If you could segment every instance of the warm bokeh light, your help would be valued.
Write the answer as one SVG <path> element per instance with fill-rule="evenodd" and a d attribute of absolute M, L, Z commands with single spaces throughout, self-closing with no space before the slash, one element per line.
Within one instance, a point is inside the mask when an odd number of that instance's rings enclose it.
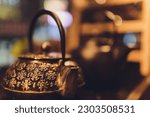
<path fill-rule="evenodd" d="M 130 33 L 126 33 L 123 38 L 123 42 L 127 47 L 132 48 L 136 45 L 137 41 L 137 39 L 135 35 L 136 34 Z"/>
<path fill-rule="evenodd" d="M 96 3 L 101 4 L 105 4 L 107 0 L 95 0 Z"/>
<path fill-rule="evenodd" d="M 44 8 L 48 10 L 50 10 L 54 12 L 62 10 L 67 10 L 67 8 L 68 4 L 66 3 L 68 3 L 67 0 L 45 0 L 44 3 Z"/>
<path fill-rule="evenodd" d="M 64 27 L 66 28 L 70 26 L 73 20 L 73 18 L 71 14 L 67 11 L 57 11 L 56 13 L 60 19 Z M 48 16 L 48 22 L 53 25 L 56 26 L 56 24 L 52 18 Z"/>
<path fill-rule="evenodd" d="M 115 26 L 121 26 L 123 21 L 122 17 L 118 15 L 115 15 L 113 12 L 109 11 L 105 11 L 105 15 L 111 20 L 114 22 Z"/>
<path fill-rule="evenodd" d="M 59 17 L 64 27 L 66 28 L 71 25 L 73 19 L 71 13 L 70 14 L 67 10 L 68 6 L 68 1 L 66 0 L 54 0 L 56 1 L 52 0 L 45 0 L 44 3 L 44 8 L 51 11 L 55 12 Z M 50 17 L 48 17 L 48 22 L 53 25 L 56 26 L 56 24 L 52 18 Z"/>

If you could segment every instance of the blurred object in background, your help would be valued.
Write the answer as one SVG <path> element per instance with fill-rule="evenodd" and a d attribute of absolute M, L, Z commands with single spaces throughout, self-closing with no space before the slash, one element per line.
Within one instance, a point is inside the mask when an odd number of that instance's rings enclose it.
<path fill-rule="evenodd" d="M 137 4 L 131 4 L 133 3 L 129 4 L 111 5 L 113 6 L 105 4 L 99 5 L 94 4 L 94 0 L 93 1 L 91 4 L 91 8 L 90 6 L 87 6 L 87 8 L 83 9 L 83 12 L 82 17 L 88 17 L 85 19 L 81 18 L 83 19 L 80 21 L 88 23 L 89 21 L 89 23 L 100 22 L 109 22 L 110 20 L 106 17 L 104 17 L 106 13 L 105 11 L 110 11 L 115 14 L 117 14 L 117 15 L 122 17 L 122 19 L 127 20 L 132 20 L 141 19 L 141 12 L 142 6 L 141 2 L 135 3 Z"/>
<path fill-rule="evenodd" d="M 95 40 L 92 39 L 88 41 L 87 42 L 81 51 L 81 54 L 84 59 L 88 61 L 93 60 L 91 59 L 95 58 L 96 54 L 100 51 L 99 50 L 95 41 Z"/>
<path fill-rule="evenodd" d="M 58 18 L 59 16 L 62 23 L 65 28 L 69 27 L 71 24 L 73 19 L 71 14 L 68 10 L 69 6 L 68 8 L 69 3 L 68 0 L 54 0 L 56 1 L 52 0 L 45 0 L 44 3 L 44 8 L 51 11 L 55 12 L 58 16 Z M 48 22 L 53 25 L 55 25 L 55 22 L 51 19 L 53 18 L 48 17 Z"/>
<path fill-rule="evenodd" d="M 78 0 L 73 0 L 72 3 L 72 12 L 74 19 L 73 25 L 70 28 L 70 33 L 68 37 L 70 37 L 68 40 L 71 40 L 68 42 L 72 42 L 74 43 L 70 45 L 69 49 L 70 51 L 79 47 L 82 40 L 82 42 L 85 40 L 80 37 L 86 36 L 90 36 L 88 37 L 101 35 L 103 33 L 108 32 L 113 35 L 112 37 L 114 41 L 114 45 L 115 45 L 122 48 L 127 48 L 131 50 L 127 57 L 128 62 L 132 62 L 136 63 L 140 65 L 140 71 L 143 76 L 145 76 L 149 75 L 150 69 L 150 60 L 149 62 L 150 54 L 150 42 L 149 38 L 150 38 L 149 28 L 150 16 L 149 12 L 150 10 L 150 6 L 149 8 L 150 2 L 147 0 L 116 0 L 118 1 L 112 0 L 83 0 L 81 5 Z M 114 49 L 114 54 L 118 53 L 118 49 Z M 121 42 L 119 45 L 116 43 Z M 71 37 L 74 37 L 73 41 Z M 134 42 L 136 44 L 132 45 Z M 126 35 L 125 37 L 122 35 Z M 136 36 L 136 40 L 135 42 L 135 38 Z M 129 38 L 131 39 L 126 39 Z"/>
<path fill-rule="evenodd" d="M 15 61 L 17 56 L 21 54 L 21 53 L 25 53 L 28 52 L 27 40 L 26 39 L 28 31 L 28 27 L 31 20 L 35 13 L 41 9 L 45 9 L 54 11 L 58 15 L 61 20 L 66 31 L 66 33 L 68 28 L 71 24 L 73 19 L 71 13 L 69 13 L 69 4 L 68 0 L 29 0 L 31 1 L 23 0 L 0 0 L 0 43 L 0 51 L 1 55 L 3 55 L 0 59 L 0 65 L 3 66 L 7 66 Z M 58 48 L 53 48 L 53 50 L 55 50 L 59 51 L 59 39 L 60 39 L 58 30 L 56 26 L 49 16 L 42 16 L 38 21 L 36 27 L 35 26 L 34 37 L 35 47 L 37 51 L 35 52 L 38 52 L 38 48 L 41 49 L 41 43 L 50 39 L 53 46 Z"/>
<path fill-rule="evenodd" d="M 73 0 L 72 5 L 72 13 L 74 18 L 73 23 L 70 29 L 73 32 L 68 35 L 70 35 L 69 42 L 74 42 L 70 46 L 69 50 L 74 50 L 73 55 L 77 61 L 83 69 L 83 71 L 87 83 L 87 87 L 94 88 L 98 90 L 104 90 L 102 89 L 111 90 L 120 89 L 126 81 L 128 85 L 127 81 L 131 80 L 129 76 L 127 77 L 129 68 L 128 68 L 130 64 L 138 66 L 138 74 L 140 78 L 141 76 L 139 72 L 140 70 L 142 75 L 147 75 L 143 72 L 143 63 L 148 63 L 147 54 L 141 53 L 141 51 L 149 52 L 147 51 L 148 45 L 146 42 L 148 42 L 148 38 L 144 37 L 147 35 L 148 37 L 148 30 L 143 29 L 143 27 L 147 27 L 148 21 L 148 15 L 144 14 L 149 10 L 143 6 L 143 2 L 145 4 L 148 2 L 145 0 L 137 0 L 133 1 L 127 0 L 128 1 L 118 0 L 119 1 L 111 0 L 83 0 L 83 5 L 77 0 Z M 149 65 L 147 64 L 144 69 L 148 70 Z M 142 61 L 139 57 L 140 55 L 143 60 L 145 59 L 147 61 Z M 143 19 L 146 19 L 147 17 L 147 22 L 143 22 Z M 136 74 L 132 72 L 133 76 Z M 142 32 L 145 31 L 146 33 Z M 146 46 L 143 45 L 147 44 Z"/>
<path fill-rule="evenodd" d="M 3 68 L 3 66 L 7 66 L 15 62 L 16 59 L 18 55 L 19 55 L 22 53 L 27 52 L 28 48 L 27 47 L 27 43 L 26 38 L 28 29 L 28 25 L 30 21 L 30 20 L 35 12 L 37 12 L 41 7 L 42 2 L 40 0 L 31 0 L 29 5 L 29 1 L 23 0 L 0 0 L 0 40 L 0 53 L 1 55 L 0 60 L 0 64 Z M 36 5 L 35 2 L 35 1 L 36 1 Z"/>
<path fill-rule="evenodd" d="M 9 45 L 11 44 L 7 41 L 0 41 L 0 56 L 1 54 L 0 60 L 0 64 L 3 66 L 7 65 L 6 66 L 13 63 L 15 58 L 10 51 L 10 49 L 12 45 Z"/>
<path fill-rule="evenodd" d="M 20 9 L 19 11 L 20 0 L 0 0 L 0 12 L 1 10 L 0 15 L 0 19 L 3 20 L 12 19 L 16 20 L 16 19 L 20 18 L 21 14 Z"/>
<path fill-rule="evenodd" d="M 23 52 L 26 52 L 28 48 L 27 49 L 27 44 L 26 39 L 10 38 L 0 38 L 0 56 L 1 54 L 0 61 L 0 65 L 3 66 L 8 66 L 8 65 L 13 63 L 16 59 L 18 56 L 19 55 Z"/>
<path fill-rule="evenodd" d="M 130 33 L 126 33 L 123 38 L 123 44 L 129 48 L 135 48 L 138 47 L 136 48 L 140 47 L 139 44 L 139 34 Z"/>
<path fill-rule="evenodd" d="M 122 43 L 122 46 L 114 46 L 114 41 L 112 38 L 100 36 L 98 36 L 96 37 L 90 38 L 89 36 L 89 39 L 84 38 L 84 42 L 82 46 L 73 52 L 73 57 L 79 64 L 83 70 L 83 74 L 84 74 L 87 85 L 88 88 L 99 90 L 101 91 L 114 90 L 118 89 L 123 83 L 124 80 L 123 77 L 121 79 L 120 76 L 121 76 L 125 73 L 125 71 L 127 64 L 127 60 L 126 62 L 127 56 L 130 50 L 125 46 Z M 107 35 L 109 34 L 107 33 L 106 33 Z"/>

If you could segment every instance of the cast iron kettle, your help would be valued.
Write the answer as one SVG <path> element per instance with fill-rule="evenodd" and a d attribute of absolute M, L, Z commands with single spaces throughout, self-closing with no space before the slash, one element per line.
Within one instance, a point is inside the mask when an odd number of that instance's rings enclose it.
<path fill-rule="evenodd" d="M 67 64 L 67 65 L 64 63 L 70 63 L 70 61 L 69 60 L 65 58 L 65 34 L 64 29 L 61 22 L 56 14 L 50 11 L 45 10 L 41 10 L 36 14 L 31 23 L 29 30 L 29 47 L 30 53 L 19 56 L 19 60 L 8 68 L 3 79 L 3 81 L 2 86 L 3 86 L 5 90 L 16 93 L 27 94 L 48 94 L 59 93 L 63 96 L 69 96 L 71 97 L 75 95 L 77 87 L 83 83 L 79 82 L 81 83 L 78 82 L 81 77 L 80 74 L 80 70 L 77 64 Z M 32 37 L 34 28 L 36 21 L 41 15 L 50 15 L 56 22 L 59 30 L 61 41 L 61 57 L 60 54 L 53 56 L 55 55 L 51 55 L 48 51 L 50 45 L 46 44 L 42 45 L 42 53 L 40 54 L 35 54 L 31 51 L 33 51 L 33 46 Z"/>

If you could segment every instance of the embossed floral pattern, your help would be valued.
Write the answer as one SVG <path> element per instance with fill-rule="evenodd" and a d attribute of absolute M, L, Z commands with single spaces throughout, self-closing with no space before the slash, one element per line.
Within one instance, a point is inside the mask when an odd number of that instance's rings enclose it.
<path fill-rule="evenodd" d="M 48 87 L 48 81 L 42 80 L 40 80 L 37 84 L 38 87 L 40 91 L 45 91 Z"/>
<path fill-rule="evenodd" d="M 27 79 L 25 80 L 21 83 L 23 91 L 28 91 L 30 89 L 31 81 Z"/>
<path fill-rule="evenodd" d="M 18 71 L 19 69 L 19 71 L 24 69 L 26 67 L 26 63 L 25 62 L 18 64 L 17 69 Z"/>
<path fill-rule="evenodd" d="M 35 63 L 33 64 L 28 64 L 26 68 L 27 70 L 27 71 L 31 72 L 33 70 L 37 67 Z"/>
<path fill-rule="evenodd" d="M 16 79 L 14 78 L 12 78 L 9 83 L 9 87 L 11 88 L 15 88 L 15 86 L 17 83 Z"/>
<path fill-rule="evenodd" d="M 17 90 L 22 91 L 51 91 L 57 89 L 58 89 L 57 84 L 57 78 L 59 66 L 57 62 L 55 63 L 47 63 L 42 61 L 38 61 L 36 62 L 29 60 L 30 61 L 19 60 L 21 61 L 17 61 L 17 63 L 10 66 L 8 70 L 6 72 L 4 80 L 4 86 L 8 88 Z"/>

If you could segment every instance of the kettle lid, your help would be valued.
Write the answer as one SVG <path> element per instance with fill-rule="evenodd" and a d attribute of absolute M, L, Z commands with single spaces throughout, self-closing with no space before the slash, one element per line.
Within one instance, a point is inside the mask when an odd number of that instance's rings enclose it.
<path fill-rule="evenodd" d="M 51 44 L 48 42 L 44 42 L 41 47 L 42 48 L 42 52 L 40 53 L 32 53 L 24 54 L 19 56 L 20 59 L 25 59 L 40 60 L 55 60 L 53 59 L 57 60 L 64 59 L 62 57 L 62 53 L 56 52 L 49 52 L 51 48 Z M 65 54 L 65 59 L 67 59 L 71 58 L 71 57 L 68 53 L 66 56 Z"/>
<path fill-rule="evenodd" d="M 58 60 L 62 59 L 62 57 L 61 53 L 53 52 L 46 54 L 35 54 L 31 53 L 23 54 L 18 57 L 20 59 L 25 59 L 38 60 Z M 71 55 L 67 54 L 66 56 L 65 54 L 65 60 L 67 60 L 71 58 Z"/>

